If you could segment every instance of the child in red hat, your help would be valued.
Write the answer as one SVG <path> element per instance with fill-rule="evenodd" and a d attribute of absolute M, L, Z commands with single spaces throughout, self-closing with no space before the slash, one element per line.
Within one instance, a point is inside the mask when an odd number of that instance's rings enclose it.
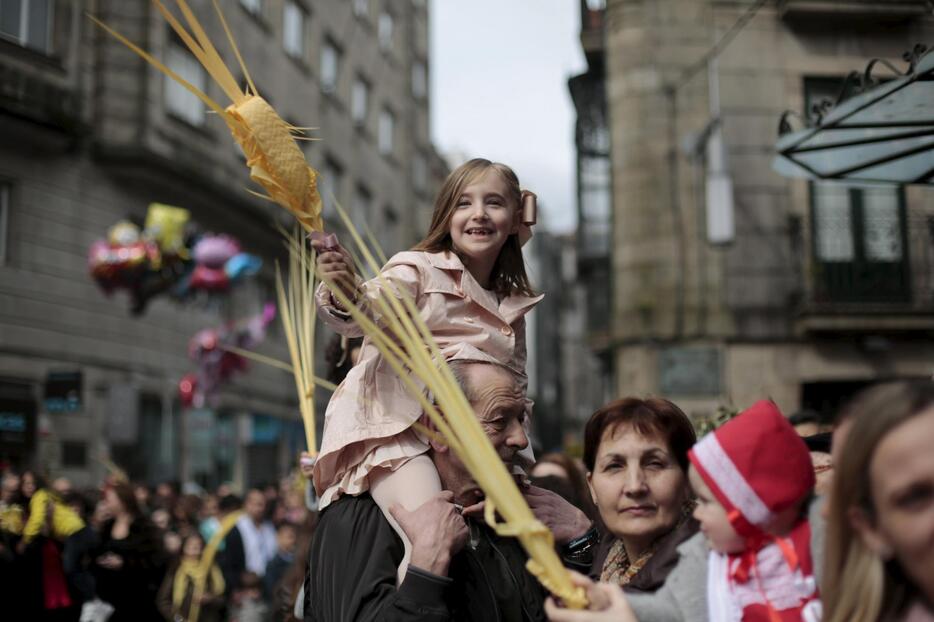
<path fill-rule="evenodd" d="M 815 483 L 809 450 L 773 402 L 760 401 L 697 443 L 688 455 L 692 465 L 688 475 L 699 503 L 694 513 L 710 546 L 707 567 L 707 600 L 709 620 L 756 622 L 817 622 L 820 618 L 820 604 L 811 551 L 811 527 L 805 512 Z"/>

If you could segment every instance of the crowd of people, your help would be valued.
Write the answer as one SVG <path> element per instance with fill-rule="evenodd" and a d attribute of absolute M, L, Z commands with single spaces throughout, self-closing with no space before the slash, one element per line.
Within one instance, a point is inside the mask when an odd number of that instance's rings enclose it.
<path fill-rule="evenodd" d="M 48 482 L 35 471 L 4 471 L 0 496 L 0 582 L 5 591 L 3 619 L 13 621 L 67 620 L 154 621 L 257 622 L 292 620 L 292 604 L 304 578 L 305 563 L 315 519 L 313 500 L 306 497 L 307 479 L 297 470 L 276 484 L 247 490 L 241 498 L 226 484 L 211 492 L 183 492 L 178 484 L 167 482 L 153 488 L 129 482 L 117 472 L 94 490 L 76 490 L 65 477 Z M 206 545 L 214 540 L 213 551 L 207 559 Z"/>

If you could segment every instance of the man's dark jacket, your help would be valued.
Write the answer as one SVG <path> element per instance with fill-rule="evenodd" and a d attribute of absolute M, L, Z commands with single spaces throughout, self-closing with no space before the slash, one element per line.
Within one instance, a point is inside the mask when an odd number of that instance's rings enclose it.
<path fill-rule="evenodd" d="M 452 559 L 447 578 L 410 566 L 402 585 L 396 588 L 397 568 L 404 554 L 403 544 L 369 494 L 356 497 L 342 497 L 321 513 L 310 552 L 310 576 L 306 585 L 305 622 L 391 622 L 417 620 L 428 622 L 456 621 L 537 622 L 546 620 L 543 608 L 545 593 L 539 583 L 525 569 L 527 556 L 515 538 L 501 538 L 480 522 L 471 522 L 471 537 L 465 548 Z"/>

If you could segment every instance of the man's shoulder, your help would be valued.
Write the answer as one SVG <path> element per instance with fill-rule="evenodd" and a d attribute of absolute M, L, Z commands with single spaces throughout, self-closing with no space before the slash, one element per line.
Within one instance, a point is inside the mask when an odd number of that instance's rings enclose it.
<path fill-rule="evenodd" d="M 369 494 L 365 493 L 357 496 L 343 496 L 332 503 L 320 513 L 314 539 L 328 544 L 340 541 L 351 541 L 358 546 L 362 541 L 389 540 L 398 539 L 394 531 L 382 511 Z M 333 546 L 329 550 L 337 550 L 337 546 Z"/>

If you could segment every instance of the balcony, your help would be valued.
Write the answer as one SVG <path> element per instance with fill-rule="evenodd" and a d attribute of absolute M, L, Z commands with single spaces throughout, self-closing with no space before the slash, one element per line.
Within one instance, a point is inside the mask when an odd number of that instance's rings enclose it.
<path fill-rule="evenodd" d="M 50 70 L 18 64 L 0 55 L 0 117 L 5 136 L 28 133 L 34 144 L 38 144 L 37 135 L 46 135 L 51 142 L 57 143 L 65 139 L 66 144 L 81 131 L 80 100 L 76 92 L 63 85 Z"/>
<path fill-rule="evenodd" d="M 926 0 L 777 0 L 778 12 L 782 18 L 790 21 L 801 20 L 847 20 L 898 21 L 923 16 L 931 10 Z"/>
<path fill-rule="evenodd" d="M 799 258 L 797 267 L 799 288 L 795 296 L 795 332 L 799 334 L 900 335 L 934 333 L 934 215 L 915 210 L 907 212 L 907 220 L 901 228 L 901 253 L 882 261 L 861 249 L 861 240 L 857 236 L 853 256 L 845 260 L 830 261 L 818 257 L 820 243 L 813 240 L 816 235 L 812 232 L 811 248 L 806 250 L 798 221 L 792 223 L 792 252 Z"/>

